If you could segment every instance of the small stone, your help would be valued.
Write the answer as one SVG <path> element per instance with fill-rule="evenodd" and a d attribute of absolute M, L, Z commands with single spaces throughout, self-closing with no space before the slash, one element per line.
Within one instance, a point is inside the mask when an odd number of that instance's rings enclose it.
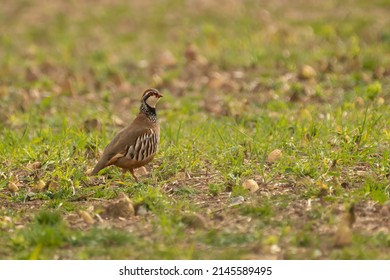
<path fill-rule="evenodd" d="M 139 62 L 138 60 L 137 66 L 142 69 L 144 69 L 148 67 L 149 66 L 149 62 L 146 60 L 140 60 Z"/>
<path fill-rule="evenodd" d="M 243 71 L 234 71 L 233 73 L 233 77 L 237 79 L 241 79 L 244 78 L 245 75 Z"/>
<path fill-rule="evenodd" d="M 162 67 L 168 67 L 175 66 L 177 63 L 176 59 L 173 55 L 169 50 L 164 50 L 160 55 L 158 59 L 158 65 Z"/>
<path fill-rule="evenodd" d="M 219 89 L 226 84 L 227 80 L 227 77 L 217 72 L 213 72 L 212 74 L 211 72 L 208 82 L 208 86 L 209 88 L 214 90 Z"/>
<path fill-rule="evenodd" d="M 242 204 L 245 200 L 243 196 L 238 196 L 233 198 L 232 198 L 229 206 L 233 206 Z"/>
<path fill-rule="evenodd" d="M 95 222 L 91 215 L 86 211 L 82 210 L 79 210 L 78 212 L 81 217 L 84 221 L 85 222 L 90 225 L 94 224 Z"/>
<path fill-rule="evenodd" d="M 145 205 L 141 205 L 139 206 L 138 207 L 136 213 L 139 216 L 146 216 L 148 213 L 149 212 L 146 206 Z"/>
<path fill-rule="evenodd" d="M 8 189 L 12 192 L 17 192 L 19 189 L 15 182 L 10 181 L 8 184 Z"/>
<path fill-rule="evenodd" d="M 122 192 L 118 195 L 118 199 L 110 204 L 106 207 L 105 214 L 114 218 L 129 218 L 135 215 L 135 212 L 134 207 L 131 201 L 127 196 L 127 195 Z"/>
<path fill-rule="evenodd" d="M 46 184 L 42 179 L 40 179 L 33 185 L 32 189 L 36 191 L 41 191 L 45 188 Z"/>
<path fill-rule="evenodd" d="M 312 199 L 310 198 L 307 200 L 306 211 L 311 211 L 312 209 Z"/>
<path fill-rule="evenodd" d="M 366 170 L 357 170 L 356 173 L 357 176 L 364 177 L 366 176 L 367 172 Z"/>
<path fill-rule="evenodd" d="M 35 170 L 40 169 L 42 165 L 41 166 L 41 162 L 37 161 L 32 163 L 31 163 L 27 165 L 27 168 L 31 170 Z"/>
<path fill-rule="evenodd" d="M 267 158 L 267 160 L 269 163 L 273 163 L 279 160 L 282 156 L 283 155 L 282 150 L 278 149 L 276 149 L 269 153 L 269 154 Z"/>
<path fill-rule="evenodd" d="M 139 176 L 143 176 L 148 174 L 148 173 L 147 169 L 143 166 L 135 170 L 136 175 Z"/>
<path fill-rule="evenodd" d="M 315 249 L 313 253 L 313 257 L 316 258 L 320 258 L 323 254 L 321 250 L 319 249 Z"/>
<path fill-rule="evenodd" d="M 390 205 L 387 205 L 385 203 L 381 209 L 379 214 L 384 217 L 389 217 L 390 215 Z"/>
<path fill-rule="evenodd" d="M 92 173 L 93 169 L 94 168 L 91 168 L 87 169 L 84 173 L 86 176 L 88 176 Z"/>
<path fill-rule="evenodd" d="M 248 190 L 252 193 L 255 193 L 258 189 L 259 191 L 259 187 L 256 181 L 252 179 L 247 179 L 249 180 L 244 181 L 243 185 L 242 185 L 244 189 Z"/>
<path fill-rule="evenodd" d="M 312 66 L 308 65 L 303 65 L 300 69 L 298 73 L 298 77 L 302 79 L 311 79 L 315 77 L 316 76 L 316 72 L 315 70 Z"/>
<path fill-rule="evenodd" d="M 184 54 L 185 57 L 188 62 L 195 61 L 197 60 L 198 56 L 198 50 L 195 44 L 190 43 L 188 44 L 187 45 Z"/>
<path fill-rule="evenodd" d="M 52 192 L 58 191 L 59 189 L 59 185 L 58 183 L 54 181 L 50 181 L 48 185 L 48 190 Z"/>
<path fill-rule="evenodd" d="M 276 254 L 280 252 L 281 252 L 281 248 L 276 244 L 273 244 L 272 246 L 271 244 L 270 251 L 272 254 Z"/>

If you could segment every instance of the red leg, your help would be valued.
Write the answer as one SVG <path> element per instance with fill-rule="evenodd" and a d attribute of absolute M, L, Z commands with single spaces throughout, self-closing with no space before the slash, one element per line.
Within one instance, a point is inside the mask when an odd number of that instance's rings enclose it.
<path fill-rule="evenodd" d="M 124 177 L 124 174 L 128 171 L 130 171 L 136 182 L 139 183 L 137 176 L 135 174 L 133 169 L 124 169 L 123 167 L 122 172 L 122 177 Z"/>
<path fill-rule="evenodd" d="M 130 171 L 134 178 L 137 183 L 139 183 L 137 176 L 135 174 L 133 169 L 128 170 Z"/>

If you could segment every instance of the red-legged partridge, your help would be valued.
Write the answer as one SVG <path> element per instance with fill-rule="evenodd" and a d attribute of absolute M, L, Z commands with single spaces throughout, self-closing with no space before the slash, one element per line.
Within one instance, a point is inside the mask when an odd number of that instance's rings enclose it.
<path fill-rule="evenodd" d="M 138 178 L 134 173 L 134 169 L 141 167 L 152 161 L 157 151 L 160 135 L 160 130 L 155 107 L 157 103 L 162 96 L 158 90 L 154 89 L 147 89 L 143 94 L 141 101 L 140 112 L 130 125 L 121 130 L 115 137 L 106 147 L 101 158 L 96 165 L 90 175 L 95 175 L 102 169 L 111 165 L 115 165 L 121 168 L 123 172 L 130 171 L 137 182 L 138 182 Z"/>

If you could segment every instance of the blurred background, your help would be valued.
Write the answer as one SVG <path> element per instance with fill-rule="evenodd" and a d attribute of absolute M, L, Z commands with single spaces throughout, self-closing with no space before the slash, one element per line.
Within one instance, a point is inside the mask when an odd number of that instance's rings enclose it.
<path fill-rule="evenodd" d="M 344 98 L 346 89 L 352 88 L 361 81 L 369 83 L 377 79 L 389 76 L 389 55 L 390 41 L 388 9 L 389 1 L 282 1 L 205 1 L 201 0 L 141 1 L 102 0 L 94 1 L 7 1 L 1 8 L 0 70 L 1 96 L 29 95 L 26 105 L 22 100 L 20 106 L 29 106 L 31 100 L 38 101 L 48 96 L 71 96 L 86 100 L 86 108 L 99 106 L 104 98 L 110 98 L 118 110 L 128 109 L 128 103 L 119 102 L 117 98 L 137 98 L 142 90 L 153 85 L 161 90 L 168 89 L 173 96 L 184 94 L 188 95 L 219 91 L 209 98 L 218 100 L 221 108 L 204 108 L 218 114 L 230 114 L 225 96 L 217 96 L 221 91 L 231 96 L 242 95 L 258 104 L 281 98 L 288 101 L 317 100 L 337 102 Z M 12 110 L 7 103 L 2 102 L 2 120 L 7 110 Z M 313 79 L 321 84 L 311 83 L 304 82 Z M 354 75 L 352 80 L 344 75 Z"/>

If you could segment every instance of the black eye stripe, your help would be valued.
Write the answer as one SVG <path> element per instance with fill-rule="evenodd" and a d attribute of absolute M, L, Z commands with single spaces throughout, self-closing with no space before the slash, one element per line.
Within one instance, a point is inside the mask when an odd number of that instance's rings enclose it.
<path fill-rule="evenodd" d="M 155 96 L 157 97 L 161 94 L 157 91 L 159 90 L 153 89 L 149 89 L 145 91 L 143 95 L 144 99 L 145 100 L 149 98 L 151 96 Z"/>

